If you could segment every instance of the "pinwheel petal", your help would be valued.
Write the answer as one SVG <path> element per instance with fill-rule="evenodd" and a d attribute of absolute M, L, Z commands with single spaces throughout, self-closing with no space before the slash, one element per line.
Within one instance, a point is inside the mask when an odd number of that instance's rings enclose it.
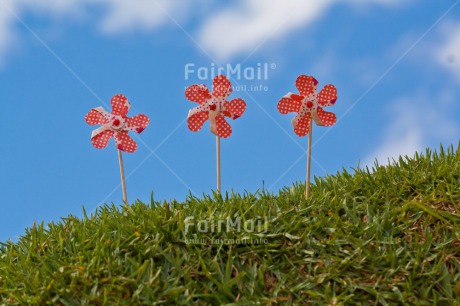
<path fill-rule="evenodd" d="M 204 85 L 195 85 L 197 84 L 189 86 L 186 90 L 185 93 L 186 98 L 190 101 L 196 102 L 200 104 L 204 103 L 205 102 L 212 97 L 211 96 L 211 95 L 208 88 Z"/>
<path fill-rule="evenodd" d="M 121 94 L 116 94 L 118 95 L 113 96 L 111 100 L 112 112 L 113 115 L 125 117 L 131 106 L 129 101 L 128 101 L 127 97 Z"/>
<path fill-rule="evenodd" d="M 126 152 L 131 153 L 135 152 L 137 149 L 137 143 L 129 136 L 127 131 L 119 131 L 121 132 L 116 132 L 115 137 L 115 142 L 118 149 Z"/>
<path fill-rule="evenodd" d="M 244 100 L 240 98 L 236 98 L 238 99 L 234 99 L 229 102 L 225 103 L 225 111 L 229 112 L 229 114 L 225 114 L 229 117 L 233 119 L 236 119 L 243 115 L 243 112 L 244 114 L 246 108 L 246 104 Z"/>
<path fill-rule="evenodd" d="M 318 103 L 325 107 L 334 105 L 337 99 L 337 90 L 335 86 L 331 84 L 327 84 L 329 85 L 325 85 L 318 95 Z"/>
<path fill-rule="evenodd" d="M 111 130 L 105 130 L 95 135 L 91 138 L 91 141 L 94 147 L 100 149 L 106 148 L 110 139 L 112 138 L 114 132 Z"/>
<path fill-rule="evenodd" d="M 305 136 L 309 133 L 310 129 L 310 125 L 311 117 L 309 113 L 306 114 L 306 115 L 299 118 L 299 116 L 293 119 L 294 131 L 297 135 L 301 137 Z"/>
<path fill-rule="evenodd" d="M 231 135 L 232 131 L 232 129 L 230 125 L 225 119 L 226 118 L 220 115 L 215 117 L 217 130 L 216 132 L 217 136 L 221 137 L 222 138 L 227 138 Z"/>
<path fill-rule="evenodd" d="M 299 112 L 302 104 L 301 101 L 293 99 L 287 97 L 283 97 L 279 102 L 277 106 L 278 109 L 281 114 L 286 114 L 292 112 Z"/>
<path fill-rule="evenodd" d="M 194 132 L 200 131 L 203 125 L 209 117 L 209 112 L 207 111 L 201 111 L 203 112 L 198 112 L 191 115 L 187 118 L 188 126 L 189 129 Z"/>
<path fill-rule="evenodd" d="M 95 125 L 99 124 L 102 125 L 108 123 L 110 115 L 101 107 L 97 108 L 95 108 L 90 110 L 90 111 L 85 117 L 85 121 L 90 125 Z"/>
<path fill-rule="evenodd" d="M 302 96 L 308 96 L 314 93 L 318 82 L 315 78 L 311 76 L 301 75 L 297 78 L 296 82 L 296 86 Z"/>
<path fill-rule="evenodd" d="M 150 121 L 149 117 L 143 114 L 139 114 L 131 118 L 127 118 L 126 121 L 126 129 L 140 134 L 144 129 L 148 127 Z"/>
<path fill-rule="evenodd" d="M 317 125 L 324 126 L 331 126 L 335 124 L 337 119 L 336 120 L 336 116 L 334 113 L 325 111 L 320 107 L 318 107 L 316 114 L 317 114 L 317 118 L 315 118 L 315 121 Z"/>
<path fill-rule="evenodd" d="M 221 97 L 226 98 L 231 94 L 233 89 L 232 88 L 231 82 L 227 79 L 227 77 L 223 75 L 219 75 L 214 78 L 213 83 L 213 95 L 217 97 Z"/>

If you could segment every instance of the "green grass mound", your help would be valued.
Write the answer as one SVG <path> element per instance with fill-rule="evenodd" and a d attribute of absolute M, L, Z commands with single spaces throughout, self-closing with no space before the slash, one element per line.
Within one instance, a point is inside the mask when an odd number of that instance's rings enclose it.
<path fill-rule="evenodd" d="M 281 190 L 278 195 L 266 193 L 205 196 L 202 200 L 191 196 L 185 203 L 137 203 L 124 207 L 109 205 L 100 208 L 92 215 L 81 219 L 70 216 L 57 223 L 31 227 L 17 243 L 7 242 L 0 246 L 0 301 L 5 304 L 60 304 L 64 305 L 143 304 L 286 304 L 360 304 L 364 305 L 409 304 L 451 304 L 460 297 L 460 151 L 440 149 L 438 153 L 428 151 L 411 159 L 401 158 L 391 166 L 375 166 L 374 170 L 356 169 L 352 175 L 347 171 L 315 179 L 310 201 L 305 201 L 303 184 Z"/>

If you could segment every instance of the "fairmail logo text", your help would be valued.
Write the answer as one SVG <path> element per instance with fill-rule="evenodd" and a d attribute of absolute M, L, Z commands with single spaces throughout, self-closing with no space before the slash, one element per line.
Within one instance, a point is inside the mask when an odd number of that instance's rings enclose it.
<path fill-rule="evenodd" d="M 185 234 L 187 235 L 193 227 L 197 232 L 204 233 L 221 233 L 222 231 L 229 232 L 234 232 L 241 233 L 239 232 L 254 233 L 266 233 L 268 230 L 268 226 L 269 222 L 267 217 L 259 218 L 255 219 L 243 220 L 241 217 L 231 218 L 228 217 L 223 219 L 211 219 L 197 220 L 192 216 L 185 218 L 184 222 L 185 224 Z"/>
<path fill-rule="evenodd" d="M 254 66 L 244 66 L 241 64 L 228 64 L 221 66 L 216 65 L 215 63 L 211 63 L 210 66 L 202 66 L 198 67 L 193 63 L 187 63 L 184 68 L 185 75 L 185 80 L 193 79 L 206 80 L 212 80 L 216 76 L 222 74 L 226 75 L 231 80 L 261 81 L 269 79 L 269 71 L 276 68 L 276 64 L 262 63 L 258 63 Z"/>

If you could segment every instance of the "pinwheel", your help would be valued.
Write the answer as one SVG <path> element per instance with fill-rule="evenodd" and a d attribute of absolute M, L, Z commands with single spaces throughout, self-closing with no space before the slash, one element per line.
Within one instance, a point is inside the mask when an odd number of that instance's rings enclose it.
<path fill-rule="evenodd" d="M 137 150 L 137 144 L 128 134 L 129 131 L 135 132 L 139 134 L 149 125 L 149 119 L 146 115 L 140 114 L 131 118 L 126 116 L 131 106 L 127 98 L 121 94 L 117 94 L 111 98 L 112 113 L 107 112 L 103 107 L 93 108 L 85 117 L 85 121 L 90 125 L 95 125 L 100 124 L 101 126 L 92 132 L 91 139 L 93 146 L 99 149 L 106 148 L 111 138 L 115 138 L 115 144 L 118 151 L 119 162 L 124 201 L 127 202 L 126 186 L 125 181 L 122 155 L 122 151 L 132 153 Z"/>
<path fill-rule="evenodd" d="M 300 137 L 305 136 L 309 134 L 307 161 L 306 198 L 308 198 L 310 185 L 311 148 L 312 146 L 312 125 L 313 119 L 318 126 L 333 126 L 336 122 L 336 115 L 330 112 L 324 111 L 323 108 L 334 105 L 337 99 L 337 90 L 335 86 L 330 84 L 324 86 L 322 90 L 316 94 L 318 82 L 313 76 L 300 75 L 296 81 L 296 86 L 300 94 L 288 93 L 280 100 L 277 107 L 281 114 L 285 114 L 293 112 L 298 113 L 292 121 L 292 125 L 296 134 Z"/>
<path fill-rule="evenodd" d="M 199 131 L 208 119 L 210 122 L 210 131 L 216 135 L 216 148 L 217 170 L 217 189 L 219 192 L 221 188 L 220 171 L 220 138 L 227 138 L 231 135 L 232 131 L 230 124 L 226 121 L 225 116 L 234 120 L 240 117 L 244 112 L 246 108 L 246 104 L 244 100 L 239 98 L 227 101 L 228 96 L 232 93 L 232 85 L 225 75 L 217 75 L 213 81 L 213 90 L 212 94 L 205 85 L 192 85 L 187 88 L 185 92 L 186 99 L 199 104 L 198 106 L 190 110 L 188 116 L 188 127 L 191 131 L 195 132 Z"/>

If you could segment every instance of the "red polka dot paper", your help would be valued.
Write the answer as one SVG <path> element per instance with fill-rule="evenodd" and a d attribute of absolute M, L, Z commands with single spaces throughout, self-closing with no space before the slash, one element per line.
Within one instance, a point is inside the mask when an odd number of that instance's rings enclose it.
<path fill-rule="evenodd" d="M 294 130 L 297 135 L 302 137 L 307 135 L 309 133 L 310 129 L 310 122 L 311 116 L 308 112 L 305 116 L 297 118 L 296 124 L 294 126 Z"/>
<path fill-rule="evenodd" d="M 296 86 L 300 94 L 289 93 L 279 100 L 277 107 L 279 112 L 282 114 L 293 113 L 291 112 L 297 113 L 296 117 L 291 121 L 295 132 L 300 137 L 306 136 L 311 129 L 310 124 L 311 118 L 318 126 L 331 126 L 335 124 L 337 120 L 335 114 L 330 112 L 324 111 L 323 108 L 334 105 L 337 99 L 337 90 L 335 86 L 330 84 L 324 86 L 322 90 L 318 94 L 316 93 L 318 82 L 313 76 L 300 75 L 296 81 Z"/>
<path fill-rule="evenodd" d="M 185 90 L 185 95 L 188 100 L 201 104 L 190 110 L 187 119 L 189 129 L 194 132 L 199 131 L 208 119 L 210 122 L 210 131 L 217 136 L 222 138 L 226 138 L 230 137 L 232 130 L 230 124 L 226 121 L 225 117 L 236 119 L 243 115 L 246 109 L 246 103 L 243 99 L 239 98 L 228 101 L 226 99 L 232 92 L 232 85 L 225 75 L 217 75 L 213 81 L 213 91 L 211 94 L 205 85 L 191 85 Z"/>
<path fill-rule="evenodd" d="M 149 124 L 150 120 L 147 116 L 143 114 L 139 114 L 131 118 L 126 118 L 126 129 L 130 131 L 135 132 L 140 134 Z"/>
<path fill-rule="evenodd" d="M 231 100 L 230 102 L 225 103 L 225 110 L 229 113 L 227 116 L 233 119 L 237 119 L 238 117 L 242 116 L 246 109 L 246 104 L 244 100 L 240 98 L 236 98 L 238 99 Z"/>
<path fill-rule="evenodd" d="M 114 132 L 110 130 L 105 130 L 97 134 L 93 137 L 91 139 L 93 146 L 99 149 L 102 149 L 107 147 L 109 141 L 113 136 Z"/>
<path fill-rule="evenodd" d="M 85 119 L 88 124 L 93 125 L 98 125 L 96 124 L 102 125 L 108 123 L 108 121 L 109 121 L 107 117 L 108 113 L 107 113 L 102 109 L 103 110 L 97 109 L 93 109 L 86 115 Z"/>
<path fill-rule="evenodd" d="M 296 82 L 296 86 L 299 92 L 302 96 L 307 96 L 313 94 L 316 90 L 316 89 L 318 82 L 315 78 L 311 76 L 302 75 L 297 78 Z"/>
<path fill-rule="evenodd" d="M 316 114 L 319 119 L 320 120 L 321 120 L 323 126 L 331 126 L 335 124 L 336 122 L 336 116 L 334 113 L 325 111 L 320 107 L 318 107 Z"/>
<path fill-rule="evenodd" d="M 94 147 L 100 149 L 106 148 L 111 138 L 114 136 L 116 148 L 125 152 L 132 153 L 137 150 L 137 144 L 128 134 L 129 131 L 135 132 L 140 134 L 149 124 L 150 120 L 147 115 L 141 114 L 137 115 L 131 118 L 126 116 L 131 106 L 129 101 L 123 94 L 117 94 L 111 98 L 112 113 L 109 113 L 101 107 L 95 108 L 89 111 L 84 120 L 89 124 L 92 125 L 100 124 L 100 127 L 92 132 L 91 141 Z"/>
<path fill-rule="evenodd" d="M 126 115 L 129 110 L 131 106 L 128 100 L 125 96 L 121 94 L 116 94 L 118 95 L 113 96 L 111 100 L 112 112 L 113 115 L 117 115 L 126 116 Z"/>
<path fill-rule="evenodd" d="M 227 77 L 223 75 L 219 75 L 214 78 L 213 83 L 213 93 L 216 97 L 220 97 L 227 98 L 232 92 L 233 91 L 231 83 L 227 78 Z"/>
<path fill-rule="evenodd" d="M 289 98 L 282 98 L 279 102 L 277 107 L 279 112 L 282 114 L 286 114 L 292 112 L 299 112 L 302 104 L 301 101 L 299 101 Z"/>
<path fill-rule="evenodd" d="M 232 129 L 229 123 L 227 122 L 226 121 L 223 116 L 217 116 L 216 118 L 216 122 L 217 134 L 220 136 L 218 137 L 227 138 L 231 135 L 232 132 Z"/>
<path fill-rule="evenodd" d="M 196 132 L 200 130 L 209 117 L 209 113 L 205 111 L 203 111 L 194 114 L 188 117 L 187 122 L 188 120 L 188 127 L 191 131 Z"/>
<path fill-rule="evenodd" d="M 326 85 L 325 85 L 318 95 L 318 99 L 319 103 L 320 104 L 325 107 L 334 105 L 337 99 L 337 90 L 335 86 L 330 84 Z"/>
<path fill-rule="evenodd" d="M 137 145 L 135 141 L 129 136 L 127 131 L 125 130 L 126 131 L 121 131 L 116 133 L 115 136 L 115 142 L 118 149 L 126 152 L 131 153 L 135 152 L 137 149 Z"/>
<path fill-rule="evenodd" d="M 205 102 L 212 97 L 211 96 L 211 95 L 208 88 L 204 85 L 192 85 L 187 88 L 185 94 L 187 99 L 194 102 L 201 104 Z"/>

